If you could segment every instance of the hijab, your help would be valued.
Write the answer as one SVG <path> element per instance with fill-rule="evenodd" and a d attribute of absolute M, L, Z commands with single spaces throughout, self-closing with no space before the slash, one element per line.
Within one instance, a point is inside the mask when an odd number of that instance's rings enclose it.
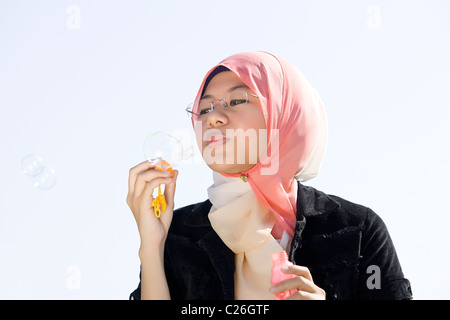
<path fill-rule="evenodd" d="M 319 173 L 327 142 L 327 119 L 323 104 L 318 94 L 297 68 L 287 60 L 267 52 L 259 51 L 238 53 L 224 59 L 208 71 L 204 78 L 194 101 L 193 112 L 197 112 L 199 101 L 211 78 L 219 72 L 229 70 L 235 73 L 259 98 L 267 130 L 267 148 L 265 153 L 258 163 L 250 169 L 244 172 L 228 174 L 220 173 L 225 177 L 245 177 L 259 202 L 275 215 L 275 223 L 272 232 L 275 238 L 280 238 L 285 231 L 292 239 L 296 222 L 297 180 L 303 182 L 315 177 Z"/>

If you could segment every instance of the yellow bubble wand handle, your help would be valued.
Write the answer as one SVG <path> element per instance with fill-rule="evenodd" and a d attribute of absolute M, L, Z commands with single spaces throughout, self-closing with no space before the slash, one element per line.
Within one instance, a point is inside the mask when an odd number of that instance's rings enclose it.
<path fill-rule="evenodd" d="M 159 185 L 158 188 L 158 195 L 152 202 L 152 206 L 156 217 L 160 219 L 161 211 L 166 211 L 167 204 L 165 198 L 165 197 L 161 192 L 161 185 Z M 173 176 L 173 170 L 169 163 L 166 161 L 162 160 L 160 166 L 155 166 L 155 170 L 163 171 L 165 169 L 171 173 L 171 176 Z"/>
<path fill-rule="evenodd" d="M 161 214 L 161 210 L 164 211 L 166 210 L 166 206 L 167 206 L 165 199 L 165 197 L 162 193 L 161 195 L 161 185 L 159 185 L 158 188 L 158 195 L 152 202 L 152 206 L 156 217 L 159 218 Z"/>

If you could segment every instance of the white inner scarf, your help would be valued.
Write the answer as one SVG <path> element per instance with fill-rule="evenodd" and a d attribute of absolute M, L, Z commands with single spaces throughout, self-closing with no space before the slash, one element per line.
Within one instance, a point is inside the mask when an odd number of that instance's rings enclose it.
<path fill-rule="evenodd" d="M 276 219 L 273 213 L 258 201 L 250 185 L 239 178 L 231 177 L 225 177 L 219 173 L 213 172 L 214 184 L 208 188 L 208 194 L 212 207 L 208 216 L 213 228 L 222 240 L 235 254 L 235 299 L 276 299 L 269 291 L 271 284 L 270 280 L 272 263 L 271 258 L 272 253 L 284 250 L 279 242 L 272 237 L 271 232 Z M 287 245 L 286 237 L 280 240 Z"/>

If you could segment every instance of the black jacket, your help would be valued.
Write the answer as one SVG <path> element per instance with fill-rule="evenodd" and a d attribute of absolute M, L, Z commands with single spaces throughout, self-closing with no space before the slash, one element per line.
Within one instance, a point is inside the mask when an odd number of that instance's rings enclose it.
<path fill-rule="evenodd" d="M 290 260 L 295 264 L 308 267 L 312 275 L 315 284 L 325 290 L 327 299 L 412 299 L 410 283 L 404 277 L 392 242 L 385 224 L 371 209 L 319 191 L 299 183 L 297 203 L 297 221 L 294 236 L 291 243 Z M 207 201 L 175 210 L 173 219 L 165 246 L 165 270 L 169 288 L 172 299 L 234 299 L 234 254 L 222 241 L 212 228 L 208 219 L 211 203 Z M 140 299 L 140 282 L 138 288 L 130 294 L 130 299 Z"/>

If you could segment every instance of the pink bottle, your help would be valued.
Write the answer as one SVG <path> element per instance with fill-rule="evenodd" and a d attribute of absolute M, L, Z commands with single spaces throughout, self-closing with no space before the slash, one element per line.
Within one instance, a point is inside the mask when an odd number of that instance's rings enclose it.
<path fill-rule="evenodd" d="M 273 253 L 271 256 L 273 264 L 271 271 L 271 282 L 273 286 L 274 286 L 283 281 L 286 280 L 297 277 L 295 274 L 287 274 L 281 271 L 281 268 L 288 266 L 293 264 L 288 260 L 286 251 L 280 251 L 282 252 Z M 283 300 L 287 298 L 291 295 L 297 292 L 297 288 L 292 290 L 288 290 L 274 295 L 280 300 Z"/>

